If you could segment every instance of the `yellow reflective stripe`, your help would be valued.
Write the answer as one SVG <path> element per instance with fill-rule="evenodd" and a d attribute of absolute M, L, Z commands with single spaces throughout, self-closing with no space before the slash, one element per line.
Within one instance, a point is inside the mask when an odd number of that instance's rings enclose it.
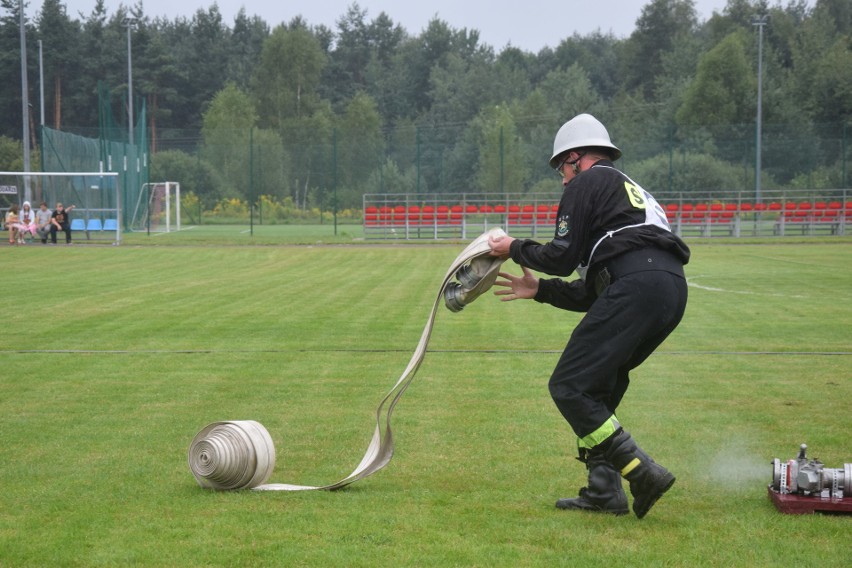
<path fill-rule="evenodd" d="M 620 426 L 614 414 L 595 431 L 579 439 L 578 444 L 579 447 L 592 448 L 599 445 L 613 435 Z"/>
<path fill-rule="evenodd" d="M 621 476 L 626 476 L 642 462 L 637 458 L 632 459 L 621 471 Z"/>

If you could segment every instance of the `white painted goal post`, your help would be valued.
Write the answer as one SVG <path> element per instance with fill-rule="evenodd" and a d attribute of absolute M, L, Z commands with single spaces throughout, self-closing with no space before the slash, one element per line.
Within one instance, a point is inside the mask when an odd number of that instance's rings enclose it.
<path fill-rule="evenodd" d="M 181 207 L 180 186 L 179 182 L 170 182 L 155 182 L 143 184 L 133 209 L 130 222 L 130 231 L 163 232 L 167 233 L 173 230 L 181 231 Z"/>

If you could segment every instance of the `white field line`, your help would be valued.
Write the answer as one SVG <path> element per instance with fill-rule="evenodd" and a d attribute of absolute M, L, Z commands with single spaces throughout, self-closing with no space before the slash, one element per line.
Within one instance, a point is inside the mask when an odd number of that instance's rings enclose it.
<path fill-rule="evenodd" d="M 175 230 L 168 232 L 170 233 L 163 232 L 159 232 L 152 235 L 156 237 L 169 234 L 176 232 L 181 232 L 191 230 L 196 228 L 196 226 L 187 226 L 189 227 L 184 227 L 179 230 Z"/>
<path fill-rule="evenodd" d="M 788 294 L 760 292 L 748 290 L 732 290 L 698 284 L 695 279 L 701 277 L 701 276 L 687 278 L 687 283 L 689 287 L 711 292 L 715 292 L 727 294 L 750 295 L 758 295 L 774 297 L 800 299 L 804 299 L 809 296 L 799 294 L 791 295 Z"/>

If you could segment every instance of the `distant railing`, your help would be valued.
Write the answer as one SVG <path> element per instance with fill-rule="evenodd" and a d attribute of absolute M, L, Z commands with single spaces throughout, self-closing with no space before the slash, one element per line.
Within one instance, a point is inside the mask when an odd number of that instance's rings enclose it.
<path fill-rule="evenodd" d="M 552 194 L 476 194 L 450 195 L 442 194 L 368 194 L 364 196 L 364 232 L 367 239 L 470 239 L 491 227 L 501 227 L 512 235 L 548 239 L 554 235 L 560 196 Z M 746 237 L 797 235 L 843 235 L 852 221 L 851 191 L 846 189 L 826 191 L 789 190 L 764 192 L 762 200 L 756 201 L 743 192 L 659 193 L 654 196 L 665 211 L 673 232 L 682 236 L 710 237 L 721 236 Z"/>

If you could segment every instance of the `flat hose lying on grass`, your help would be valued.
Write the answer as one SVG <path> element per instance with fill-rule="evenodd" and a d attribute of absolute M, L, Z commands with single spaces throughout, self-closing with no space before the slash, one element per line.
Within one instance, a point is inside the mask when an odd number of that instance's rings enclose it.
<path fill-rule="evenodd" d="M 466 247 L 453 262 L 445 275 L 416 349 L 406 368 L 394 386 L 381 401 L 376 411 L 376 427 L 371 441 L 361 462 L 348 477 L 329 485 L 310 486 L 274 483 L 266 484 L 275 466 L 275 448 L 268 432 L 259 422 L 248 420 L 215 422 L 202 429 L 193 439 L 188 452 L 189 467 L 201 487 L 218 490 L 251 489 L 269 491 L 334 490 L 364 478 L 382 469 L 390 460 L 393 454 L 393 437 L 391 427 L 391 416 L 395 406 L 413 379 L 424 357 L 439 304 L 443 297 L 447 307 L 455 313 L 490 288 L 495 282 L 503 259 L 489 256 L 488 236 L 504 236 L 502 229 L 496 228 L 481 235 Z M 451 281 L 456 276 L 460 283 Z"/>

